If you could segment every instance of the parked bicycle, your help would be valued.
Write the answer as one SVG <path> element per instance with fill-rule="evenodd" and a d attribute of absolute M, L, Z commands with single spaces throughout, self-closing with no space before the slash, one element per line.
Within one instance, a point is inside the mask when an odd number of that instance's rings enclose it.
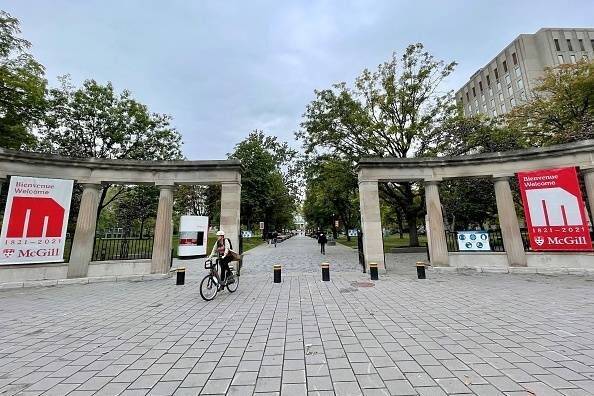
<path fill-rule="evenodd" d="M 205 269 L 209 269 L 209 272 L 202 280 L 200 284 L 200 294 L 203 299 L 207 301 L 211 301 L 216 297 L 217 293 L 226 287 L 231 294 L 237 290 L 239 283 L 239 277 L 234 275 L 234 269 L 230 267 L 230 272 L 227 276 L 225 282 L 221 282 L 219 269 L 220 267 L 218 258 L 214 263 L 212 259 L 205 260 Z"/>

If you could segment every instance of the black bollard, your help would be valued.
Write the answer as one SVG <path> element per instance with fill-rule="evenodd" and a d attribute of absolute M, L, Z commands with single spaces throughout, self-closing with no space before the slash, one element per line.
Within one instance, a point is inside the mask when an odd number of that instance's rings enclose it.
<path fill-rule="evenodd" d="M 176 281 L 176 285 L 184 285 L 185 281 L 185 267 L 181 267 L 177 269 L 176 274 L 177 272 Z"/>
<path fill-rule="evenodd" d="M 376 263 L 371 263 L 369 264 L 369 268 L 370 276 L 371 280 L 378 280 L 378 264 Z"/>
<path fill-rule="evenodd" d="M 330 279 L 329 267 L 329 263 L 322 263 L 321 267 L 322 269 L 322 281 L 329 281 Z"/>
<path fill-rule="evenodd" d="M 273 267 L 274 279 L 274 283 L 281 283 L 281 265 L 274 265 Z"/>
<path fill-rule="evenodd" d="M 426 279 L 425 268 L 425 263 L 421 261 L 420 261 L 416 263 L 416 266 L 418 279 Z"/>

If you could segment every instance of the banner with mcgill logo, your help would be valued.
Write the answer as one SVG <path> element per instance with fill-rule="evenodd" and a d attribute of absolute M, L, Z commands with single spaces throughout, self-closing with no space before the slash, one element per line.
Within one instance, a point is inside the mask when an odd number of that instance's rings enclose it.
<path fill-rule="evenodd" d="M 56 262 L 63 261 L 67 227 L 73 186 L 73 180 L 68 180 L 12 176 L 10 182 L 0 238 L 0 264 L 10 264 Z"/>
<path fill-rule="evenodd" d="M 576 170 L 574 167 L 523 172 L 517 174 L 524 207 L 531 249 L 535 251 L 591 251 L 592 247 L 586 211 L 581 192 Z"/>

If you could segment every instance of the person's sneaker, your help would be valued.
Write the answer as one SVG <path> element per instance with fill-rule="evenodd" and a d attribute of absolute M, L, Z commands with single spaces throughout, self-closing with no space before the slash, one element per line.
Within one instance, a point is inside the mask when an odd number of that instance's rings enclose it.
<path fill-rule="evenodd" d="M 235 282 L 234 276 L 231 275 L 231 277 L 230 275 L 226 283 L 227 285 L 231 284 Z"/>

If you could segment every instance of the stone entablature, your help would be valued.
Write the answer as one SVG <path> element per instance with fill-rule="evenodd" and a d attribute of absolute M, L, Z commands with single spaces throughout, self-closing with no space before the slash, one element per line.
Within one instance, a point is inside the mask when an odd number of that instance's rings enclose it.
<path fill-rule="evenodd" d="M 120 184 L 152 184 L 159 187 L 160 193 L 151 266 L 151 273 L 168 273 L 171 255 L 171 224 L 173 204 L 173 188 L 177 185 L 222 184 L 221 205 L 221 219 L 220 228 L 224 229 L 234 246 L 239 246 L 241 179 L 241 165 L 240 160 L 168 161 L 117 160 L 89 158 L 73 158 L 36 153 L 0 149 L 0 187 L 7 176 L 20 176 L 58 178 L 74 180 L 82 185 L 83 189 L 70 260 L 68 264 L 68 278 L 87 277 L 93 247 L 100 192 L 103 183 Z M 19 270 L 14 265 L 4 270 Z M 4 269 L 0 266 L 0 281 Z"/>
<path fill-rule="evenodd" d="M 438 183 L 445 179 L 477 177 L 493 177 L 500 225 L 509 266 L 526 266 L 528 261 L 524 250 L 509 181 L 517 172 L 560 167 L 579 167 L 584 177 L 586 193 L 590 208 L 594 208 L 594 139 L 543 148 L 452 157 L 408 158 L 372 158 L 362 159 L 358 165 L 361 217 L 366 265 L 370 262 L 377 262 L 380 268 L 384 268 L 384 262 L 381 223 L 379 208 L 378 182 L 425 182 L 425 197 L 427 208 L 428 240 L 432 265 L 449 265 L 449 257 L 445 240 L 443 218 L 439 196 Z M 535 258 L 550 262 L 552 258 L 543 253 Z"/>

